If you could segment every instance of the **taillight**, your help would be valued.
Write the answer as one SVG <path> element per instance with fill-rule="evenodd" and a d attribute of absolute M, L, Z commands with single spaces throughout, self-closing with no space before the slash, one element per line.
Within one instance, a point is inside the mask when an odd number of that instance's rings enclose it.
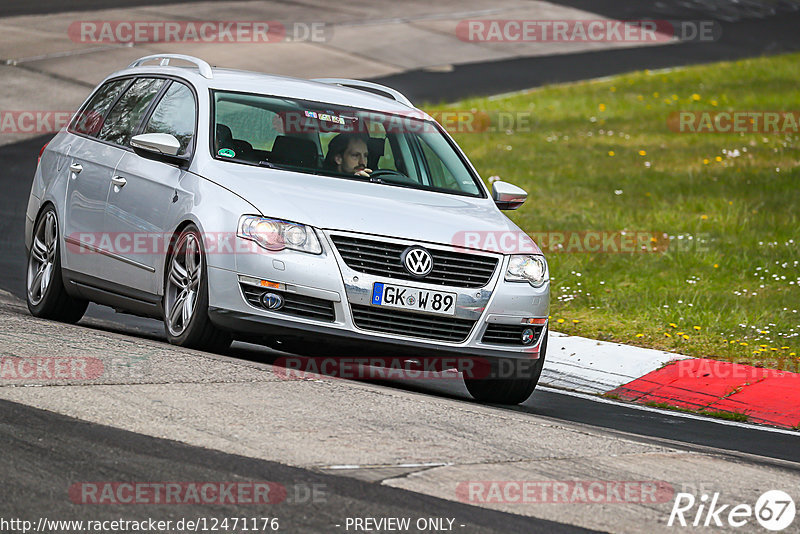
<path fill-rule="evenodd" d="M 43 153 L 47 146 L 48 146 L 49 142 L 48 141 L 40 150 L 39 155 L 37 161 L 37 165 L 39 164 Z"/>

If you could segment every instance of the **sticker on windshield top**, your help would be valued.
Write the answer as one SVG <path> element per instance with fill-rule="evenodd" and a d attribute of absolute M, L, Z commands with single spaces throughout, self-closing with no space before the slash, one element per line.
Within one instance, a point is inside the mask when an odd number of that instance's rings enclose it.
<path fill-rule="evenodd" d="M 235 157 L 235 153 L 234 151 L 230 149 L 225 148 L 219 150 L 218 153 L 219 156 L 228 157 Z"/>
<path fill-rule="evenodd" d="M 304 111 L 304 115 L 309 118 L 317 119 L 322 121 L 331 122 L 342 125 L 346 124 L 345 118 L 329 114 L 318 114 L 317 112 L 309 111 Z"/>

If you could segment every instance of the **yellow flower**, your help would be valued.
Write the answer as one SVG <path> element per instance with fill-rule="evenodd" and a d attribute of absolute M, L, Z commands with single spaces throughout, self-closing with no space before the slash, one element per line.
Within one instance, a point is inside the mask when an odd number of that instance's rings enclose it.
<path fill-rule="evenodd" d="M 638 95 L 637 98 L 637 100 L 642 101 L 644 100 L 644 96 L 642 95 Z"/>
<path fill-rule="evenodd" d="M 684 335 L 682 336 L 684 340 L 689 340 L 689 336 L 688 335 Z"/>
<path fill-rule="evenodd" d="M 669 338 L 672 336 L 669 333 L 665 332 L 664 335 L 665 337 Z"/>
<path fill-rule="evenodd" d="M 788 354 L 791 356 L 796 356 L 796 353 L 792 352 Z"/>
<path fill-rule="evenodd" d="M 571 321 L 575 324 L 577 324 L 581 321 L 577 320 L 573 320 Z"/>
<path fill-rule="evenodd" d="M 673 94 L 672 97 L 672 99 L 676 101 L 680 99 L 679 98 L 678 95 Z"/>
<path fill-rule="evenodd" d="M 711 162 L 707 159 L 703 159 L 703 164 L 705 165 L 707 165 Z"/>
<path fill-rule="evenodd" d="M 769 346 L 765 345 L 758 345 L 762 348 L 766 348 Z"/>
<path fill-rule="evenodd" d="M 759 333 L 762 334 L 767 334 L 768 332 L 764 330 L 759 330 Z"/>
<path fill-rule="evenodd" d="M 557 322 L 558 323 L 560 324 L 565 322 L 565 320 L 563 319 L 558 319 Z"/>
<path fill-rule="evenodd" d="M 772 347 L 774 348 L 770 348 L 771 351 L 778 351 L 779 349 Z"/>
<path fill-rule="evenodd" d="M 714 269 L 719 268 L 719 264 L 714 264 L 714 266 L 712 267 L 716 268 Z"/>
<path fill-rule="evenodd" d="M 684 332 L 677 332 L 676 334 L 677 336 L 681 336 L 684 335 Z"/>
<path fill-rule="evenodd" d="M 733 201 L 729 201 L 729 205 L 733 205 Z"/>
<path fill-rule="evenodd" d="M 646 156 L 647 154 L 648 153 L 644 150 L 640 150 L 639 153 L 640 156 Z"/>
<path fill-rule="evenodd" d="M 728 343 L 728 340 L 723 340 L 723 343 L 726 344 Z"/>
<path fill-rule="evenodd" d="M 691 100 L 697 101 L 701 100 L 701 96 L 698 94 L 693 94 L 691 98 L 693 99 Z"/>
<path fill-rule="evenodd" d="M 602 103 L 598 106 L 600 112 L 602 112 L 606 110 L 606 105 Z"/>
<path fill-rule="evenodd" d="M 641 338 L 644 337 L 644 334 L 639 333 L 638 335 L 637 333 L 635 337 L 637 338 Z"/>
<path fill-rule="evenodd" d="M 782 345 L 781 350 L 787 350 L 790 348 L 787 346 L 783 346 Z"/>
<path fill-rule="evenodd" d="M 608 154 L 608 156 L 613 157 L 615 156 L 615 152 L 613 151 L 609 151 Z"/>
<path fill-rule="evenodd" d="M 677 324 L 675 323 L 670 323 L 669 326 L 673 328 L 677 328 Z"/>
<path fill-rule="evenodd" d="M 744 342 L 743 342 L 738 343 L 742 346 L 748 346 L 748 343 Z"/>
<path fill-rule="evenodd" d="M 694 326 L 694 328 L 693 326 L 694 330 L 699 331 L 701 330 L 701 327 L 699 326 Z"/>
<path fill-rule="evenodd" d="M 672 104 L 672 100 L 671 100 L 667 98 L 668 99 L 664 99 L 664 103 L 667 104 Z"/>
<path fill-rule="evenodd" d="M 715 100 L 711 100 L 710 102 L 712 106 L 716 107 L 718 104 L 719 103 Z"/>
<path fill-rule="evenodd" d="M 703 214 L 705 215 L 701 215 L 701 219 L 704 220 L 708 220 L 708 215 Z"/>
<path fill-rule="evenodd" d="M 651 237 L 650 240 L 651 243 L 657 243 L 657 239 L 655 237 Z"/>
<path fill-rule="evenodd" d="M 722 157 L 721 156 L 717 156 L 715 159 L 715 161 L 720 162 L 722 161 Z"/>
<path fill-rule="evenodd" d="M 659 96 L 660 96 L 658 92 L 654 92 L 653 95 L 654 98 L 659 98 Z"/>
<path fill-rule="evenodd" d="M 647 192 L 646 191 L 645 196 L 650 197 L 651 195 L 651 193 L 649 192 Z M 652 241 L 652 238 L 651 239 Z"/>
<path fill-rule="evenodd" d="M 612 86 L 610 89 L 611 92 L 616 92 L 617 88 L 616 90 L 616 87 Z"/>

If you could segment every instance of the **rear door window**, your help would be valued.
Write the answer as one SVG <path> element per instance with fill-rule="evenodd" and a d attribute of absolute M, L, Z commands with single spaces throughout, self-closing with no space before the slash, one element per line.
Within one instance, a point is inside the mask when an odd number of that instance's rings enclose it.
<path fill-rule="evenodd" d="M 135 81 L 114 106 L 105 121 L 97 138 L 118 145 L 127 146 L 134 130 L 139 124 L 150 103 L 167 80 L 152 78 L 142 78 Z"/>
<path fill-rule="evenodd" d="M 103 128 L 103 119 L 109 109 L 121 92 L 127 85 L 131 79 L 123 79 L 108 82 L 100 87 L 88 103 L 74 119 L 69 128 L 71 132 L 85 135 L 94 136 Z"/>

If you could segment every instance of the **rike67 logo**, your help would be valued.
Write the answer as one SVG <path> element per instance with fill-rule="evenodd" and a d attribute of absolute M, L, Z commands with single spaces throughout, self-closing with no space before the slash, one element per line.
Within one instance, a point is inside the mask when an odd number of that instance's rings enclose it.
<path fill-rule="evenodd" d="M 795 503 L 791 496 L 780 490 L 770 490 L 761 495 L 753 506 L 744 503 L 735 505 L 720 503 L 720 493 L 714 493 L 710 498 L 708 494 L 702 494 L 699 499 L 690 493 L 677 493 L 667 525 L 671 527 L 676 526 L 739 528 L 751 524 L 753 519 L 765 529 L 776 532 L 784 530 L 793 523 L 796 513 Z"/>

